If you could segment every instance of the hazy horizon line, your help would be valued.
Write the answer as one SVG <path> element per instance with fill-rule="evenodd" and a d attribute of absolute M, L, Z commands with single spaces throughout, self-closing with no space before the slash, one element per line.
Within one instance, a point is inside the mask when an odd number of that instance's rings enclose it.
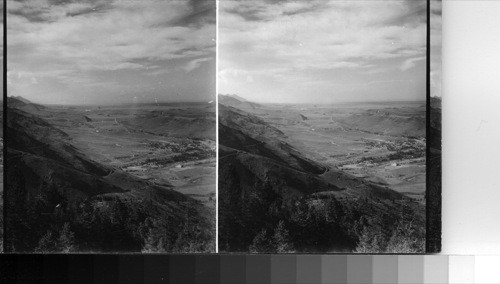
<path fill-rule="evenodd" d="M 109 103 L 43 103 L 28 99 L 22 96 L 16 95 L 8 95 L 7 98 L 19 98 L 19 97 L 28 101 L 31 103 L 40 105 L 49 106 L 87 106 L 91 107 L 96 106 L 122 106 L 139 104 L 142 105 L 148 105 L 171 104 L 195 103 L 202 103 L 209 104 L 215 102 L 215 100 L 209 100 L 211 101 L 203 100 L 186 100 L 184 101 L 180 100 L 176 100 L 168 101 L 162 100 L 146 102 L 145 101 L 131 102 Z"/>
<path fill-rule="evenodd" d="M 407 103 L 411 102 L 415 103 L 420 102 L 426 102 L 427 100 L 428 99 L 418 100 L 378 100 L 356 101 L 347 101 L 327 102 L 329 103 L 321 102 L 266 102 L 260 101 L 250 100 L 243 96 L 236 94 L 217 94 L 219 95 L 232 97 L 236 96 L 241 98 L 249 102 L 261 104 L 306 104 L 317 105 L 321 104 L 325 105 L 338 104 L 359 103 L 383 103 L 396 102 Z M 430 98 L 434 98 L 436 97 L 432 97 Z"/>

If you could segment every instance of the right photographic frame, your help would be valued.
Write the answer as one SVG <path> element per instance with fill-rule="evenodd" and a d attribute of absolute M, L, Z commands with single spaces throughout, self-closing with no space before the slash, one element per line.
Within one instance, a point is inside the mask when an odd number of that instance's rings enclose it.
<path fill-rule="evenodd" d="M 441 239 L 440 76 L 441 1 L 412 0 L 362 1 L 247 1 L 223 0 L 219 2 L 218 29 L 218 251 L 252 253 L 416 253 L 439 252 Z"/>

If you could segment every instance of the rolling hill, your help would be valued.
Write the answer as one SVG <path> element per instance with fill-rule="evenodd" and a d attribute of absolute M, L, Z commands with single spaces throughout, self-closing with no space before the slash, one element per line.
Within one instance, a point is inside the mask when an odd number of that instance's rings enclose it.
<path fill-rule="evenodd" d="M 154 110 L 146 114 L 142 114 L 126 119 L 120 120 L 120 123 L 132 131 L 139 129 L 147 133 L 160 134 L 168 136 L 197 138 L 201 139 L 206 138 L 215 141 L 215 106 L 208 104 L 203 108 L 197 105 L 196 108 L 185 108 L 173 109 L 169 112 Z"/>
<path fill-rule="evenodd" d="M 425 119 L 425 109 L 422 110 L 422 113 L 406 113 L 400 110 L 385 109 L 378 110 L 378 109 L 362 113 L 350 115 L 349 117 L 343 119 L 339 119 L 339 121 L 348 127 L 357 129 L 373 133 L 379 133 L 387 135 L 421 137 L 425 137 L 426 126 Z"/>
<path fill-rule="evenodd" d="M 225 95 L 219 94 L 219 103 L 227 106 L 234 107 L 241 109 L 255 109 L 260 107 L 260 105 L 256 103 L 252 102 L 249 101 L 237 95 Z"/>

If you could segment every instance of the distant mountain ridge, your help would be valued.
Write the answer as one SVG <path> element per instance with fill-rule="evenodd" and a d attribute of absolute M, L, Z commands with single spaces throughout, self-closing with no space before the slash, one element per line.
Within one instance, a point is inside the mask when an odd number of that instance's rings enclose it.
<path fill-rule="evenodd" d="M 23 98 L 25 97 L 19 96 L 9 96 L 8 98 L 8 102 L 11 98 L 12 99 L 23 102 L 23 103 L 27 104 L 31 104 L 32 102 L 30 100 Z"/>
<path fill-rule="evenodd" d="M 12 96 L 7 98 L 7 106 L 11 108 L 15 108 L 30 112 L 33 111 L 39 111 L 45 109 L 46 107 L 42 105 L 33 103 L 30 101 L 20 96 Z"/>

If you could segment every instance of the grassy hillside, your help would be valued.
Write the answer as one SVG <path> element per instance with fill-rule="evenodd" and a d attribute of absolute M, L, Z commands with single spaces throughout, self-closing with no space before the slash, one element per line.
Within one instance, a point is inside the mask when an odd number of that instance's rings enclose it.
<path fill-rule="evenodd" d="M 350 116 L 342 120 L 340 120 L 345 126 L 372 133 L 378 133 L 387 135 L 419 137 L 425 137 L 426 126 L 425 119 L 425 108 L 422 108 L 420 113 L 415 113 L 413 109 L 409 111 L 405 111 L 404 109 L 376 109 L 363 113 L 350 115 Z"/>
<path fill-rule="evenodd" d="M 204 107 L 204 111 L 200 111 L 199 105 L 192 109 L 188 108 L 180 108 L 174 109 L 169 112 L 154 110 L 146 114 L 141 114 L 129 119 L 119 121 L 130 131 L 135 131 L 139 130 L 143 132 L 176 137 L 207 138 L 215 141 L 215 106 L 209 105 Z"/>
<path fill-rule="evenodd" d="M 240 97 L 236 95 L 225 95 L 219 94 L 219 102 L 227 106 L 236 107 L 240 109 L 255 109 L 259 107 L 260 105 L 256 103 L 250 102 L 241 97 Z"/>

